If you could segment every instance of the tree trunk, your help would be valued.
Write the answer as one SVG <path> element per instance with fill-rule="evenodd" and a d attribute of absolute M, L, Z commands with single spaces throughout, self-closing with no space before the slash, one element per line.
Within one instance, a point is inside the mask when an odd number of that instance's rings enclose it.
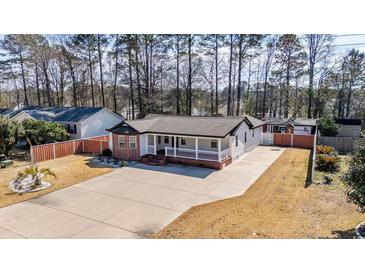
<path fill-rule="evenodd" d="M 60 70 L 60 94 L 61 92 L 60 101 L 60 105 L 63 106 L 64 102 L 64 71 L 62 70 Z"/>
<path fill-rule="evenodd" d="M 140 80 L 139 75 L 139 65 L 138 48 L 138 39 L 136 35 L 134 49 L 135 50 L 136 70 L 137 91 L 138 93 L 139 111 L 139 115 L 140 117 L 144 117 L 144 107 L 142 99 L 141 90 Z"/>
<path fill-rule="evenodd" d="M 73 93 L 73 104 L 76 108 L 78 106 L 77 93 L 76 76 L 75 78 L 74 68 L 72 64 L 72 60 L 70 58 L 69 63 L 70 73 L 72 81 Z"/>
<path fill-rule="evenodd" d="M 177 50 L 176 65 L 176 112 L 178 116 L 180 113 L 180 78 L 180 72 L 179 68 L 180 62 L 180 37 L 178 37 L 177 40 L 176 46 Z"/>
<path fill-rule="evenodd" d="M 307 116 L 309 119 L 312 118 L 312 107 L 313 95 L 313 91 L 314 73 L 314 68 L 312 64 L 310 64 L 309 71 L 309 79 L 308 96 L 308 107 Z"/>
<path fill-rule="evenodd" d="M 104 88 L 103 75 L 102 60 L 101 43 L 100 39 L 100 35 L 97 35 L 97 42 L 99 59 L 100 77 L 101 88 L 102 104 L 103 108 L 105 107 L 105 103 Z"/>
<path fill-rule="evenodd" d="M 23 84 L 24 98 L 24 102 L 25 106 L 29 106 L 29 103 L 27 94 L 27 90 L 25 76 L 23 60 L 22 51 L 20 50 L 19 56 L 20 60 L 21 70 Z"/>
<path fill-rule="evenodd" d="M 130 100 L 132 112 L 132 117 L 133 121 L 135 119 L 134 104 L 134 98 L 133 87 L 132 70 L 132 62 L 131 45 L 131 41 L 129 38 L 128 51 L 128 59 L 129 71 L 129 75 L 130 93 Z"/>
<path fill-rule="evenodd" d="M 238 65 L 238 77 L 237 94 L 237 104 L 236 115 L 239 116 L 240 114 L 241 95 L 241 82 L 242 64 L 242 35 L 241 33 L 239 40 L 239 48 Z"/>
<path fill-rule="evenodd" d="M 218 114 L 218 80 L 218 36 L 216 33 L 215 38 L 215 113 Z"/>
<path fill-rule="evenodd" d="M 117 36 L 115 43 L 116 43 L 115 50 L 115 73 L 114 78 L 113 95 L 113 108 L 114 112 L 117 112 L 117 104 L 116 93 L 117 87 L 118 69 L 118 38 Z"/>
<path fill-rule="evenodd" d="M 191 65 L 192 59 L 192 54 L 191 50 L 192 44 L 192 36 L 190 33 L 188 40 L 188 100 L 187 105 L 188 115 L 191 115 L 192 113 L 192 63 Z"/>
<path fill-rule="evenodd" d="M 346 117 L 349 117 L 350 112 L 351 100 L 352 94 L 352 90 L 353 80 L 351 79 L 350 81 L 348 95 L 347 99 L 346 112 Z"/>
<path fill-rule="evenodd" d="M 230 116 L 231 114 L 231 82 L 232 68 L 233 50 L 233 36 L 231 33 L 230 38 L 230 51 L 229 68 L 229 78 L 228 91 L 227 112 L 227 116 Z"/>
<path fill-rule="evenodd" d="M 290 54 L 289 57 L 289 61 L 287 65 L 286 74 L 286 86 L 285 95 L 284 112 L 284 118 L 287 118 L 289 115 L 289 97 L 290 79 Z"/>
<path fill-rule="evenodd" d="M 41 97 L 39 85 L 39 78 L 38 65 L 36 62 L 35 66 L 35 70 L 36 84 L 37 96 L 38 106 L 41 106 Z"/>
<path fill-rule="evenodd" d="M 91 92 L 92 102 L 92 106 L 95 107 L 95 100 L 94 91 L 93 74 L 92 62 L 91 53 L 91 44 L 90 46 L 91 41 L 89 41 L 88 46 L 88 61 L 89 65 L 90 81 Z M 91 39 L 90 37 L 89 39 Z"/>

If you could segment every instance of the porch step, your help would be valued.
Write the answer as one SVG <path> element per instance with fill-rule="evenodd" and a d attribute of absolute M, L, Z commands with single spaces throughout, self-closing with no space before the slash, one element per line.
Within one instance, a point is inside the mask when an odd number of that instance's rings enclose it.
<path fill-rule="evenodd" d="M 160 155 L 146 154 L 148 155 L 143 155 L 141 158 L 141 160 L 144 164 L 158 166 L 162 166 L 167 164 L 167 158 L 165 156 L 161 155 Z"/>

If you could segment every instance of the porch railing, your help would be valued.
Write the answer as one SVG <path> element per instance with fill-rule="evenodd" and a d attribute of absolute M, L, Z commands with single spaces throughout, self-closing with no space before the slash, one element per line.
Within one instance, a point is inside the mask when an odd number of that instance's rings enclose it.
<path fill-rule="evenodd" d="M 176 149 L 172 147 L 165 147 L 165 154 L 166 156 L 175 157 L 179 157 L 183 158 L 194 159 L 210 161 L 218 162 L 219 160 L 219 152 L 215 151 L 201 150 L 196 151 L 195 149 L 177 148 Z M 229 149 L 225 149 L 227 150 L 221 151 L 221 162 L 229 157 Z"/>
<path fill-rule="evenodd" d="M 154 145 L 148 145 L 147 148 L 147 153 L 151 154 L 155 154 L 153 153 L 155 152 Z"/>

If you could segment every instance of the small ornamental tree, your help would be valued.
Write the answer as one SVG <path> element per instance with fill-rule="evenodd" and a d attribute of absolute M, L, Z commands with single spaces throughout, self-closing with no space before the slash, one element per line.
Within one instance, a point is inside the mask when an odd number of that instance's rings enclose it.
<path fill-rule="evenodd" d="M 323 136 L 336 136 L 338 133 L 338 127 L 334 120 L 331 118 L 327 116 L 320 118 L 318 126 L 318 128 L 320 132 Z"/>
<path fill-rule="evenodd" d="M 346 183 L 346 192 L 348 200 L 354 203 L 358 208 L 361 213 L 365 213 L 365 144 L 358 143 L 355 147 L 354 152 L 349 161 L 349 167 L 348 171 L 344 174 L 344 179 Z"/>
<path fill-rule="evenodd" d="M 68 139 L 69 135 L 64 127 L 56 123 L 52 122 L 42 121 L 30 119 L 22 121 L 22 125 L 24 130 L 23 138 L 24 137 L 30 145 L 36 145 L 57 142 L 64 141 Z"/>
<path fill-rule="evenodd" d="M 10 119 L 6 117 L 0 116 L 0 154 L 4 154 L 5 156 L 9 156 L 9 154 L 12 148 L 17 142 L 21 133 L 21 128 L 19 123 Z"/>

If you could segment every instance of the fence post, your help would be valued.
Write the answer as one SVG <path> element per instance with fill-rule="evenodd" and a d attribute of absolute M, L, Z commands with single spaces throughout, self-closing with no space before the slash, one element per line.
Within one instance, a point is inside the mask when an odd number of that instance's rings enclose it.
<path fill-rule="evenodd" d="M 102 141 L 100 139 L 99 143 L 100 147 L 100 154 L 102 154 Z"/>
<path fill-rule="evenodd" d="M 291 147 L 293 147 L 293 138 L 294 134 L 291 134 Z"/>
<path fill-rule="evenodd" d="M 55 160 L 56 156 L 55 145 L 53 142 L 53 157 Z"/>
<path fill-rule="evenodd" d="M 33 146 L 30 146 L 30 153 L 31 159 L 31 163 L 34 163 L 33 154 Z"/>
<path fill-rule="evenodd" d="M 73 154 L 75 154 L 75 143 L 76 142 L 72 141 L 73 149 Z"/>
<path fill-rule="evenodd" d="M 84 145 L 84 140 L 81 140 L 82 144 L 82 152 L 84 153 L 85 152 Z"/>

